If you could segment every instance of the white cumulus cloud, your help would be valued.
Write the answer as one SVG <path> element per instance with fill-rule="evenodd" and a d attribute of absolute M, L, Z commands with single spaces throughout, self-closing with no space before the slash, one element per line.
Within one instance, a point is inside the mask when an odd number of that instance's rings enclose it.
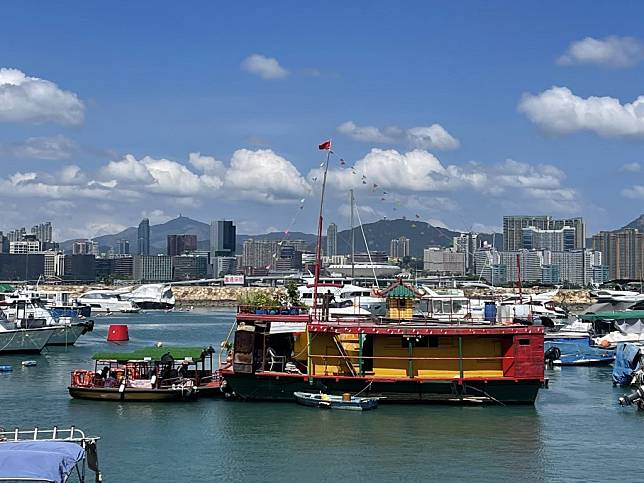
<path fill-rule="evenodd" d="M 62 124 L 75 125 L 83 122 L 85 106 L 75 93 L 63 90 L 54 83 L 47 80 L 29 76 L 18 69 L 0 68 L 0 122 L 18 122 L 35 123 L 54 122 Z"/>
<path fill-rule="evenodd" d="M 292 199 L 307 195 L 310 191 L 310 186 L 291 162 L 268 149 L 262 149 L 254 151 L 246 149 L 240 149 L 234 153 L 230 163 L 230 167 L 226 173 L 225 184 L 232 196 L 240 196 L 244 198 L 271 201 L 276 201 Z"/>
<path fill-rule="evenodd" d="M 537 95 L 525 94 L 519 104 L 518 109 L 527 116 L 529 120 L 546 132 L 557 134 L 563 134 L 581 131 L 589 131 L 605 137 L 644 137 L 644 96 L 639 97 L 631 103 L 622 104 L 618 99 L 611 97 L 597 97 L 593 96 L 586 98 L 579 97 L 566 87 L 553 87 Z"/>
<path fill-rule="evenodd" d="M 58 160 L 69 159 L 78 149 L 76 143 L 61 135 L 49 137 L 32 137 L 25 140 L 25 141 L 0 144 L 0 156 L 4 156 L 12 158 L 23 159 Z"/>
<path fill-rule="evenodd" d="M 380 128 L 372 126 L 360 126 L 352 121 L 346 121 L 337 127 L 338 132 L 348 136 L 355 140 L 363 142 L 383 144 L 406 143 L 412 146 L 424 149 L 449 150 L 459 148 L 460 142 L 455 138 L 444 128 L 438 124 L 433 124 L 429 126 L 421 126 L 405 129 L 395 126 Z"/>
<path fill-rule="evenodd" d="M 620 171 L 626 172 L 630 172 L 634 173 L 639 172 L 641 171 L 641 167 L 640 163 L 636 162 L 630 162 L 632 163 L 627 163 L 621 166 Z"/>
<path fill-rule="evenodd" d="M 585 64 L 593 64 L 617 68 L 632 67 L 644 59 L 644 44 L 638 39 L 631 37 L 610 36 L 600 39 L 596 39 L 591 37 L 587 37 L 581 40 L 572 42 L 565 53 L 558 58 L 558 63 L 562 65 Z"/>
<path fill-rule="evenodd" d="M 290 72 L 280 65 L 277 59 L 259 54 L 252 54 L 243 60 L 241 64 L 242 69 L 248 72 L 267 80 L 283 79 L 287 77 Z"/>

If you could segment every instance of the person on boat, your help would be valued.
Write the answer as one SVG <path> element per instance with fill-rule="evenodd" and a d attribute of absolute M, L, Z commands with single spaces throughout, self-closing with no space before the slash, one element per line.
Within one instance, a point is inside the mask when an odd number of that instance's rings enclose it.
<path fill-rule="evenodd" d="M 322 319 L 325 320 L 329 320 L 330 308 L 331 303 L 335 301 L 335 297 L 334 296 L 330 291 L 331 290 L 327 290 L 327 293 L 322 296 L 323 299 L 322 304 Z"/>
<path fill-rule="evenodd" d="M 183 378 L 187 378 L 188 374 L 188 367 L 189 365 L 187 361 L 183 361 L 178 370 L 178 373 L 179 377 Z"/>
<path fill-rule="evenodd" d="M 110 373 L 110 367 L 108 366 L 104 366 L 100 374 L 101 379 L 106 380 L 108 377 Z"/>

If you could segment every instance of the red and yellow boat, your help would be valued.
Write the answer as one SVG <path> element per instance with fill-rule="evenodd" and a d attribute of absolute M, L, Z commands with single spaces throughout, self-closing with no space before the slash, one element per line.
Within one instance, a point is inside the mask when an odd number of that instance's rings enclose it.
<path fill-rule="evenodd" d="M 251 307 L 240 307 L 236 317 L 233 342 L 226 346 L 229 350 L 226 364 L 221 369 L 227 391 L 242 399 L 267 400 L 294 400 L 293 392 L 324 392 L 329 394 L 358 393 L 363 396 L 384 397 L 383 402 L 420 402 L 534 404 L 539 390 L 544 383 L 544 335 L 542 326 L 475 324 L 467 321 L 445 324 L 412 316 L 413 301 L 418 295 L 414 287 L 399 280 L 381 293 L 387 298 L 388 314 L 383 318 L 338 317 L 322 319 L 308 314 L 292 314 L 287 310 L 268 311 Z"/>

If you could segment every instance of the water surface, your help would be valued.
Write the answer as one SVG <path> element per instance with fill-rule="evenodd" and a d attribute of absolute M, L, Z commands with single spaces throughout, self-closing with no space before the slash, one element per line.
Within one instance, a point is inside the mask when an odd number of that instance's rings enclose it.
<path fill-rule="evenodd" d="M 105 341 L 108 323 L 127 323 L 131 340 L 123 345 L 123 350 L 150 345 L 160 340 L 167 345 L 219 345 L 228 332 L 234 313 L 228 310 L 181 313 L 154 312 L 96 318 L 95 331 L 82 337 L 74 348 L 53 348 L 38 356 L 2 357 L 0 364 L 14 364 L 14 373 L 0 375 L 0 426 L 11 429 L 17 426 L 26 428 L 76 425 L 90 434 L 101 436 L 99 455 L 105 482 L 289 481 L 643 481 L 639 467 L 644 448 L 644 413 L 617 406 L 616 399 L 623 391 L 610 385 L 610 368 L 566 368 L 547 371 L 551 389 L 541 391 L 535 407 L 382 406 L 375 411 L 360 413 L 322 411 L 286 403 L 233 402 L 220 400 L 202 400 L 192 403 L 123 403 L 74 400 L 68 396 L 69 372 L 74 368 L 89 368 L 92 353 L 115 348 Z M 38 367 L 21 368 L 20 360 L 38 359 Z"/>

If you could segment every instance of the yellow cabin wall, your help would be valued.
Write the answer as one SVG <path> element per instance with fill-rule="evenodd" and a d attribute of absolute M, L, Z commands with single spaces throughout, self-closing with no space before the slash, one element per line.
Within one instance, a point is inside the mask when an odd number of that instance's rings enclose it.
<path fill-rule="evenodd" d="M 340 357 L 340 353 L 333 339 L 333 334 L 323 333 L 313 333 L 311 337 L 311 347 L 313 375 L 351 375 L 350 365 L 357 374 L 359 370 L 359 334 L 340 334 L 336 336 L 341 343 L 348 360 Z M 450 358 L 443 360 L 430 359 L 426 360 L 413 360 L 413 377 L 450 379 L 459 377 L 458 346 L 458 336 L 439 336 L 438 347 L 413 347 L 413 358 Z M 503 375 L 502 364 L 501 337 L 470 337 L 466 336 L 462 338 L 463 357 L 493 357 L 497 359 L 463 359 L 463 377 L 499 377 Z M 375 335 L 373 342 L 373 351 L 375 358 L 373 362 L 373 371 L 368 374 L 379 377 L 408 378 L 408 347 L 401 345 L 401 336 Z M 295 352 L 299 361 L 306 362 L 307 353 L 306 346 L 306 334 L 301 334 L 295 341 Z M 388 357 L 392 359 L 378 359 L 378 357 Z M 325 361 L 324 355 L 328 356 Z"/>
<path fill-rule="evenodd" d="M 387 301 L 388 310 L 387 313 L 388 318 L 409 320 L 413 318 L 413 299 L 402 299 L 392 298 Z"/>

